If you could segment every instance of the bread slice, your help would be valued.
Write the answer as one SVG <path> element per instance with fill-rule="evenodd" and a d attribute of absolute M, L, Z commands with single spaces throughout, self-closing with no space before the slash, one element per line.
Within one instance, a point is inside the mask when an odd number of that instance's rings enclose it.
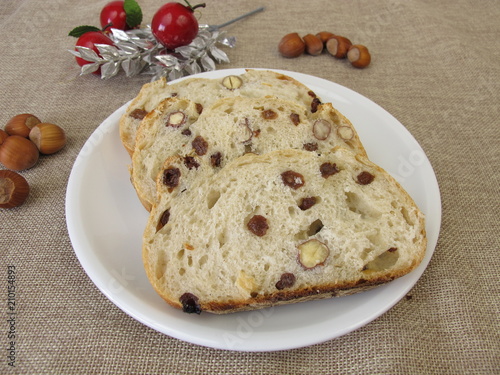
<path fill-rule="evenodd" d="M 156 197 L 156 178 L 167 158 L 178 153 L 184 156 L 200 155 L 210 159 L 217 157 L 217 167 L 223 167 L 227 162 L 248 152 L 260 154 L 279 149 L 293 148 L 314 150 L 320 153 L 341 145 L 349 148 L 357 153 L 366 154 L 355 130 L 350 122 L 329 103 L 319 105 L 314 113 L 299 103 L 273 98 L 252 98 L 236 97 L 222 99 L 200 112 L 195 102 L 186 99 L 172 98 L 166 99 L 144 119 L 137 133 L 135 148 L 132 158 L 131 180 L 143 205 L 149 210 Z M 172 124 L 172 118 L 179 123 Z"/>
<path fill-rule="evenodd" d="M 230 76 L 216 79 L 202 78 L 190 78 L 169 85 L 164 78 L 144 85 L 137 96 L 127 108 L 121 118 L 119 127 L 121 141 L 131 156 L 134 150 L 136 133 L 142 119 L 164 99 L 170 97 L 186 98 L 196 103 L 203 108 L 208 107 L 216 101 L 222 98 L 242 96 L 256 98 L 271 96 L 299 102 L 308 107 L 319 100 L 313 91 L 298 81 L 284 74 L 265 70 L 246 70 L 246 72 L 238 76 Z"/>
<path fill-rule="evenodd" d="M 194 157 L 199 167 L 190 169 L 180 156 L 171 158 L 158 178 L 158 200 L 153 207 L 143 236 L 143 261 L 148 278 L 159 295 L 169 304 L 186 312 L 226 313 L 355 293 L 407 274 L 421 262 L 426 248 L 424 216 L 404 189 L 386 172 L 363 156 L 339 147 L 331 152 L 319 153 L 300 150 L 280 150 L 261 155 L 247 154 L 231 161 L 218 172 L 202 158 Z"/>

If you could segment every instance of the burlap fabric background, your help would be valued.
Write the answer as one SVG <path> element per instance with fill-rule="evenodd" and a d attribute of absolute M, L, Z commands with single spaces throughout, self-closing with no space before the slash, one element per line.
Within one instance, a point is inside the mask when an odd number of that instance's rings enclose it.
<path fill-rule="evenodd" d="M 401 121 L 421 144 L 435 169 L 442 195 L 443 220 L 439 242 L 430 265 L 410 294 L 384 315 L 351 334 L 312 347 L 272 353 L 246 353 L 217 350 L 189 344 L 158 333 L 129 317 L 104 297 L 90 281 L 75 256 L 67 233 L 64 210 L 66 185 L 75 158 L 92 131 L 116 109 L 135 96 L 147 77 L 127 78 L 120 76 L 105 82 L 94 76 L 78 77 L 79 70 L 68 50 L 75 42 L 66 33 L 76 25 L 98 23 L 98 13 L 106 0 L 2 1 L 0 8 L 0 124 L 19 112 L 30 112 L 66 128 L 69 139 L 67 147 L 55 156 L 42 158 L 36 167 L 23 173 L 32 186 L 31 196 L 22 208 L 0 211 L 0 348 L 0 374 L 82 374 L 105 373 L 149 374 L 307 374 L 500 374 L 500 243 L 499 239 L 500 133 L 499 129 L 500 77 L 500 4 L 496 1 L 266 1 L 208 1 L 201 22 L 216 24 L 265 4 L 266 11 L 226 29 L 239 40 L 235 49 L 227 51 L 232 62 L 218 68 L 255 67 L 291 70 L 321 77 L 351 88 L 378 103 Z M 372 50 L 373 62 L 367 70 L 357 70 L 326 55 L 287 60 L 277 54 L 277 43 L 284 34 L 296 31 L 303 35 L 329 29 L 364 44 Z M 7 265 L 17 266 L 16 368 L 7 366 Z M 147 22 L 163 1 L 140 0 Z"/>

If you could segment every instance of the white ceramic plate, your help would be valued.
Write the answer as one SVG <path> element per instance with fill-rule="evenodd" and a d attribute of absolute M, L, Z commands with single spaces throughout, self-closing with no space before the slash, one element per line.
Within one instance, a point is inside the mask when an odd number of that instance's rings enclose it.
<path fill-rule="evenodd" d="M 355 126 L 371 160 L 383 167 L 403 185 L 427 217 L 428 246 L 426 255 L 420 266 L 411 273 L 388 284 L 367 292 L 345 297 L 289 305 L 255 311 L 224 315 L 200 314 L 186 314 L 170 307 L 159 297 L 150 285 L 144 272 L 141 257 L 141 237 L 148 215 L 139 202 L 129 180 L 128 166 L 130 159 L 120 142 L 118 122 L 128 103 L 111 114 L 95 131 L 85 144 L 76 160 L 68 182 L 66 201 L 66 213 L 69 235 L 78 259 L 92 281 L 119 308 L 142 323 L 162 333 L 192 343 L 215 348 L 242 351 L 270 351 L 297 348 L 319 343 L 344 335 L 374 320 L 396 304 L 414 285 L 422 274 L 429 262 L 437 242 L 441 219 L 440 192 L 434 172 L 423 150 L 402 124 L 386 111 L 365 97 L 342 86 L 319 78 L 294 72 L 281 71 L 307 85 L 325 101 L 331 101 Z M 244 73 L 242 68 L 203 73 L 198 76 L 213 78 Z"/>

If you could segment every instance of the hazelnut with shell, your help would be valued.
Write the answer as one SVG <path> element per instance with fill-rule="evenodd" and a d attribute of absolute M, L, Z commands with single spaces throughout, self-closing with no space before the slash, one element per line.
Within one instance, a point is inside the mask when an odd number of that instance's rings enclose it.
<path fill-rule="evenodd" d="M 352 45 L 352 42 L 347 38 L 339 35 L 335 35 L 326 41 L 326 48 L 331 55 L 337 58 L 342 59 L 346 57 L 349 49 Z"/>
<path fill-rule="evenodd" d="M 43 154 L 52 154 L 62 149 L 66 144 L 66 136 L 64 130 L 58 126 L 54 124 L 48 123 L 39 123 L 31 129 L 29 135 L 29 139 L 35 144 L 39 151 Z"/>
<path fill-rule="evenodd" d="M 279 43 L 278 48 L 281 55 L 285 57 L 292 58 L 297 57 L 303 54 L 306 48 L 306 44 L 303 40 L 298 33 L 294 32 L 295 33 L 290 33 L 284 36 Z"/>
<path fill-rule="evenodd" d="M 350 62 L 354 67 L 359 68 L 365 68 L 370 64 L 371 60 L 371 56 L 366 46 L 360 44 L 351 46 L 347 53 L 347 57 Z"/>
<path fill-rule="evenodd" d="M 30 188 L 28 183 L 24 177 L 17 173 L 13 171 L 7 170 L 0 170 L 0 208 L 11 208 L 19 206 L 23 204 L 28 197 Z"/>
<path fill-rule="evenodd" d="M 303 41 L 305 42 L 306 46 L 306 47 L 305 51 L 310 55 L 316 56 L 321 54 L 323 50 L 324 45 L 322 41 L 318 36 L 312 34 L 308 34 L 303 37 Z"/>
<path fill-rule="evenodd" d="M 1 145 L 0 143 L 0 163 L 4 165 L 7 168 L 16 171 L 21 171 L 33 167 L 37 162 L 39 158 L 39 152 L 35 144 L 28 139 L 18 135 L 13 135 L 6 137 Z"/>
<path fill-rule="evenodd" d="M 9 135 L 18 135 L 27 138 L 31 129 L 37 124 L 41 122 L 37 117 L 31 114 L 25 113 L 23 114 L 19 114 L 13 117 L 9 120 L 5 126 L 5 132 Z"/>

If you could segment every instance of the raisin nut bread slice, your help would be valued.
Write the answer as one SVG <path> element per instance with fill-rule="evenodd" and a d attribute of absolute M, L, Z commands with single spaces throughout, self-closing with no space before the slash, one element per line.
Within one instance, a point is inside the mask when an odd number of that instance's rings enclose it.
<path fill-rule="evenodd" d="M 426 247 L 424 216 L 407 193 L 390 175 L 363 156 L 339 148 L 330 153 L 319 154 L 300 150 L 280 150 L 261 155 L 247 154 L 230 162 L 218 172 L 200 158 L 198 168 L 188 168 L 181 157 L 173 157 L 158 178 L 159 199 L 152 209 L 143 237 L 143 259 L 146 272 L 153 287 L 167 303 L 186 312 L 226 313 L 355 293 L 392 280 L 410 272 L 422 261 Z"/>
<path fill-rule="evenodd" d="M 227 162 L 248 152 L 260 154 L 279 149 L 304 149 L 321 153 L 341 145 L 363 155 L 365 151 L 352 124 L 329 103 L 319 105 L 314 113 L 308 108 L 295 102 L 274 98 L 255 98 L 235 97 L 222 99 L 200 112 L 199 106 L 187 99 L 171 98 L 166 99 L 144 119 L 137 133 L 135 148 L 132 158 L 131 179 L 138 195 L 145 208 L 149 210 L 156 197 L 156 178 L 165 160 L 170 156 L 180 153 L 189 159 L 194 155 L 208 157 L 215 166 L 223 167 Z"/>
<path fill-rule="evenodd" d="M 122 143 L 131 156 L 134 150 L 137 130 L 143 118 L 163 100 L 169 97 L 185 98 L 195 102 L 201 107 L 208 107 L 216 101 L 222 98 L 241 96 L 257 98 L 268 96 L 273 96 L 301 103 L 308 107 L 314 107 L 321 101 L 309 88 L 296 80 L 284 74 L 266 70 L 246 70 L 243 74 L 214 79 L 204 78 L 189 78 L 169 85 L 164 78 L 144 85 L 136 97 L 129 105 L 120 119 L 119 131 Z"/>

